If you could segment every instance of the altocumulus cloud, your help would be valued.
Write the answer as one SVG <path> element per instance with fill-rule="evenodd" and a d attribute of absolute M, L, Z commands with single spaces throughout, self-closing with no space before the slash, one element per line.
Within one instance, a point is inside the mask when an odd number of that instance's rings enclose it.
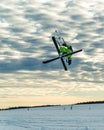
<path fill-rule="evenodd" d="M 0 2 L 0 49 L 1 47 L 0 56 L 0 78 L 1 90 L 6 94 L 11 90 L 11 95 L 16 95 L 11 88 L 19 86 L 22 90 L 17 90 L 23 92 L 23 95 L 27 95 L 28 87 L 32 88 L 30 91 L 30 95 L 43 95 L 47 94 L 52 95 L 73 95 L 74 91 L 75 91 L 76 96 L 78 91 L 84 92 L 85 91 L 104 91 L 104 43 L 104 13 L 103 15 L 104 10 L 103 6 L 104 4 L 103 0 L 94 0 L 92 1 L 88 0 L 82 1 L 84 0 L 72 0 L 66 1 L 62 0 L 59 2 L 55 0 L 43 0 L 39 1 L 31 0 L 8 0 L 10 1 L 4 0 Z M 51 58 L 57 55 L 56 51 L 51 40 L 52 33 L 57 27 L 61 34 L 67 41 L 70 41 L 73 46 L 74 50 L 82 48 L 83 52 L 74 56 L 73 57 L 73 63 L 69 68 L 69 72 L 64 72 L 60 61 L 57 61 L 50 64 L 44 65 L 42 64 L 42 60 L 46 58 Z M 8 87 L 6 86 L 10 87 L 5 92 L 3 88 Z M 45 90 L 43 91 L 44 86 Z"/>

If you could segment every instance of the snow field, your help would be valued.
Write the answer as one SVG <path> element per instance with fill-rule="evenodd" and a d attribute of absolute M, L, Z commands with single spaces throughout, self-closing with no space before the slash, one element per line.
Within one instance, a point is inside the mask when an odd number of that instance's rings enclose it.
<path fill-rule="evenodd" d="M 104 130 L 104 104 L 87 104 L 85 105 L 73 105 L 72 108 L 69 104 L 69 106 L 63 106 L 45 107 L 40 107 L 32 108 L 26 109 L 28 108 L 23 109 L 7 110 L 0 111 L 0 130 Z"/>

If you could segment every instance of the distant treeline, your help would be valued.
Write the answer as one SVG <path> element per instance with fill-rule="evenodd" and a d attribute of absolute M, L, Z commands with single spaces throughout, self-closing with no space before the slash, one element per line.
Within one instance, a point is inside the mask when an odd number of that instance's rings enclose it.
<path fill-rule="evenodd" d="M 12 107 L 4 108 L 0 109 L 1 110 L 7 110 L 18 109 L 29 108 L 29 106 L 19 106 L 17 107 Z"/>
<path fill-rule="evenodd" d="M 91 101 L 87 102 L 81 102 L 76 104 L 76 105 L 85 104 L 99 104 L 104 103 L 104 101 Z"/>
<path fill-rule="evenodd" d="M 4 110 L 8 110 L 19 109 L 25 109 L 34 108 L 43 107 L 47 107 L 58 106 L 62 106 L 60 105 L 44 105 L 40 106 L 20 106 L 12 107 L 4 108 L 0 109 L 0 111 Z"/>
<path fill-rule="evenodd" d="M 61 105 L 44 105 L 40 106 L 20 106 L 16 107 L 18 106 L 14 107 L 4 108 L 0 109 L 0 111 L 4 110 L 8 110 L 19 109 L 25 109 L 29 110 L 29 108 L 33 108 L 42 107 L 50 107 L 59 106 L 63 106 Z M 82 102 L 74 104 L 73 105 L 87 104 L 99 104 L 104 103 L 104 101 L 91 101 L 87 102 Z"/>

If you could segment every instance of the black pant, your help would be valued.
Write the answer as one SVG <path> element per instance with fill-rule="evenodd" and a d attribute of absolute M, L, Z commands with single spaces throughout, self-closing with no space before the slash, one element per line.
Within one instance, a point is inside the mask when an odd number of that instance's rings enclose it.
<path fill-rule="evenodd" d="M 67 63 L 68 61 L 68 65 L 70 65 L 72 61 L 71 59 L 68 59 Z"/>

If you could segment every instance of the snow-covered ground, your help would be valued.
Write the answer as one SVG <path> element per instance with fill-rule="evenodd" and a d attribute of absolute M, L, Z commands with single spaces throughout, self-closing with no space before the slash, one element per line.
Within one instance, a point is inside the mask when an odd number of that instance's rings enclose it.
<path fill-rule="evenodd" d="M 73 107 L 71 106 L 63 106 L 45 107 L 40 107 L 32 108 L 26 109 L 28 108 L 22 109 L 6 110 L 0 111 L 0 130 L 104 130 L 104 104 L 87 104 L 83 105 L 73 105 Z"/>

